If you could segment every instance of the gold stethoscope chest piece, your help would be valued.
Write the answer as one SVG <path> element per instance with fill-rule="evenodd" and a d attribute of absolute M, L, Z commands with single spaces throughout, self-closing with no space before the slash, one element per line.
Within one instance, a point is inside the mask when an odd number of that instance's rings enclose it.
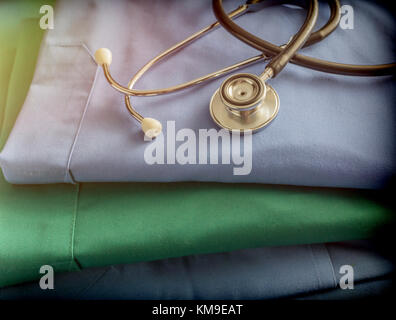
<path fill-rule="evenodd" d="M 242 131 L 250 130 L 255 132 L 261 129 L 271 122 L 277 115 L 279 108 L 279 98 L 275 90 L 256 75 L 243 73 L 232 76 L 225 80 L 219 89 L 213 94 L 210 104 L 210 113 L 212 118 L 218 126 L 231 131 L 233 130 Z"/>

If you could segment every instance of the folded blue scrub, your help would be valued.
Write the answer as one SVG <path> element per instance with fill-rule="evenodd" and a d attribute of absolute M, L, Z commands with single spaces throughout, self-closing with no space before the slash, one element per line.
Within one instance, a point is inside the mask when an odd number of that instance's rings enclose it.
<path fill-rule="evenodd" d="M 351 241 L 338 243 L 277 247 L 268 247 L 215 254 L 199 255 L 103 268 L 92 268 L 77 272 L 55 275 L 54 290 L 41 290 L 38 282 L 0 289 L 0 299 L 43 298 L 97 299 L 262 299 L 310 295 L 327 290 L 335 290 L 342 291 L 339 284 L 341 279 L 345 274 L 340 272 L 342 266 L 347 265 L 353 268 L 354 285 L 389 276 L 396 270 L 391 259 L 380 254 L 370 241 Z"/>
<path fill-rule="evenodd" d="M 111 88 L 92 58 L 92 52 L 101 47 L 109 47 L 113 53 L 112 73 L 119 82 L 126 85 L 134 73 L 154 56 L 215 20 L 211 10 L 211 1 L 120 1 L 111 2 L 98 0 L 89 2 L 59 0 L 55 9 L 55 28 L 47 33 L 41 51 L 34 79 L 25 103 L 6 145 L 0 154 L 0 164 L 7 181 L 14 183 L 35 183 L 107 181 L 197 181 L 252 182 L 295 185 L 370 188 L 381 187 L 395 170 L 395 111 L 393 97 L 396 88 L 393 77 L 362 78 L 333 75 L 310 70 L 291 64 L 276 78 L 270 81 L 280 96 L 280 111 L 277 118 L 264 130 L 252 136 L 252 141 L 244 140 L 240 148 L 231 148 L 226 140 L 200 138 L 200 133 L 217 128 L 209 116 L 208 106 L 211 97 L 223 80 L 219 79 L 178 93 L 156 97 L 131 97 L 132 104 L 145 116 L 160 119 L 164 128 L 164 137 L 153 142 L 144 141 L 141 129 L 125 108 L 122 95 Z M 344 6 L 342 24 L 326 40 L 301 51 L 306 55 L 344 63 L 367 64 L 389 63 L 394 60 L 394 40 L 395 22 L 391 14 L 375 3 L 362 1 L 341 1 Z M 138 89 L 153 89 L 182 83 L 259 53 L 239 41 L 220 28 L 157 66 L 136 84 Z M 238 18 L 238 23 L 255 34 L 279 45 L 286 42 L 299 28 L 305 17 L 305 11 L 284 6 L 276 6 Z M 319 26 L 328 20 L 329 9 L 326 3 L 321 3 Z M 258 63 L 242 70 L 258 74 L 264 70 L 265 63 Z M 227 11 L 236 8 L 242 1 L 226 0 Z M 227 151 L 220 157 L 224 147 Z"/>

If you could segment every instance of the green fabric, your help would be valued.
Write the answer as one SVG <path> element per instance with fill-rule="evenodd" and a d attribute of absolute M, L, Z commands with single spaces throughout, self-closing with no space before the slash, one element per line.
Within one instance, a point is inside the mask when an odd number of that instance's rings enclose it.
<path fill-rule="evenodd" d="M 0 286 L 25 281 L 37 278 L 40 266 L 46 261 L 56 269 L 62 271 L 79 269 L 73 258 L 71 235 L 74 230 L 75 198 L 78 194 L 78 187 L 69 185 L 47 186 L 14 186 L 6 183 L 1 174 L 0 185 Z M 8 135 L 23 103 L 34 73 L 35 66 L 43 33 L 38 24 L 40 2 L 28 1 L 30 2 L 15 1 L 14 3 L 6 2 L 0 3 L 0 139 L 0 150 L 4 145 Z M 45 2 L 50 5 L 53 1 Z"/>
<path fill-rule="evenodd" d="M 191 254 L 217 252 L 270 245 L 285 245 L 346 240 L 370 237 L 381 226 L 389 221 L 392 214 L 377 203 L 367 199 L 352 191 L 342 190 L 314 190 L 306 188 L 253 185 L 212 184 L 190 183 L 154 184 L 147 183 L 135 184 L 120 183 L 99 185 L 93 184 L 81 184 L 75 235 L 75 255 L 82 266 L 103 265 L 181 256 Z"/>
<path fill-rule="evenodd" d="M 346 190 L 270 186 L 254 184 L 184 183 L 157 184 L 153 183 L 121 183 L 65 185 L 16 186 L 8 184 L 0 174 L 0 287 L 38 278 L 40 265 L 50 264 L 58 271 L 68 271 L 87 267 L 156 259 L 202 253 L 225 251 L 251 247 L 349 240 L 370 237 L 376 230 L 389 222 L 393 213 L 374 199 L 377 193 Z M 34 72 L 42 32 L 38 27 L 38 2 L 0 2 L 0 150 L 4 144 L 25 98 Z"/>
<path fill-rule="evenodd" d="M 1 150 L 12 127 L 23 103 L 32 78 L 39 48 L 43 32 L 39 27 L 39 8 L 43 5 L 47 4 L 49 5 L 54 4 L 54 0 L 44 1 L 33 0 L 17 1 L 8 1 L 0 1 L 0 104 L 0 124 L 2 128 L 0 135 L 0 150 Z M 14 59 L 18 59 L 18 63 L 14 63 Z M 7 117 L 7 121 L 3 120 Z"/>

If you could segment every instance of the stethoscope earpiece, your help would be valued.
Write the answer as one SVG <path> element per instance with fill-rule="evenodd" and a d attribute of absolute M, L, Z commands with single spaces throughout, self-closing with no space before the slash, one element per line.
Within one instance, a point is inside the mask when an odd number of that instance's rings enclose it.
<path fill-rule="evenodd" d="M 97 50 L 94 55 L 96 63 L 100 66 L 103 66 L 104 64 L 110 65 L 112 61 L 112 53 L 109 49 L 105 48 L 101 48 Z"/>
<path fill-rule="evenodd" d="M 158 120 L 151 118 L 144 118 L 139 115 L 135 117 L 141 124 L 141 128 L 144 133 L 148 138 L 152 139 L 158 136 L 162 131 L 162 124 Z M 109 49 L 105 48 L 100 48 L 94 53 L 95 60 L 98 65 L 103 67 L 105 64 L 108 68 L 112 61 L 112 53 Z"/>
<path fill-rule="evenodd" d="M 213 94 L 210 104 L 210 113 L 212 118 L 218 126 L 231 131 L 235 130 L 243 132 L 248 130 L 255 132 L 269 124 L 277 115 L 279 108 L 279 97 L 273 88 L 267 84 L 259 77 L 255 75 L 246 73 L 241 73 L 232 76 L 225 80 L 219 89 Z"/>
<path fill-rule="evenodd" d="M 144 133 L 147 137 L 152 139 L 158 136 L 162 131 L 162 124 L 158 120 L 151 118 L 143 118 L 141 122 L 141 127 Z"/>

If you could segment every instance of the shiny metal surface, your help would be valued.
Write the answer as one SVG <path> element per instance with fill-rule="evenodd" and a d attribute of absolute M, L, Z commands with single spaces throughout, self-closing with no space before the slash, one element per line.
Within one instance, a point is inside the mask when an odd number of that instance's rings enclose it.
<path fill-rule="evenodd" d="M 276 91 L 269 85 L 265 83 L 265 94 L 257 101 L 248 103 L 253 106 L 245 109 L 243 108 L 229 108 L 224 102 L 223 98 L 222 98 L 220 89 L 217 90 L 212 97 L 209 108 L 211 116 L 215 123 L 220 127 L 230 131 L 235 130 L 242 131 L 251 130 L 255 133 L 270 123 L 276 116 L 278 114 L 280 101 Z"/>
<path fill-rule="evenodd" d="M 252 74 L 243 73 L 241 74 L 236 74 L 230 77 L 224 81 L 219 90 L 222 101 L 228 108 L 237 110 L 241 111 L 246 110 L 253 108 L 265 97 L 266 91 L 266 87 L 263 82 L 256 76 Z"/>

